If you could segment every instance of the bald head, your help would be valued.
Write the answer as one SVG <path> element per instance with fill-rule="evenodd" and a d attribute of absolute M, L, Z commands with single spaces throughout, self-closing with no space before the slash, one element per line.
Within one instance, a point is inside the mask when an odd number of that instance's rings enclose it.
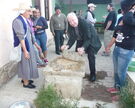
<path fill-rule="evenodd" d="M 72 27 L 77 27 L 78 25 L 78 19 L 75 13 L 73 12 L 72 12 L 67 15 L 67 19 L 69 23 Z"/>

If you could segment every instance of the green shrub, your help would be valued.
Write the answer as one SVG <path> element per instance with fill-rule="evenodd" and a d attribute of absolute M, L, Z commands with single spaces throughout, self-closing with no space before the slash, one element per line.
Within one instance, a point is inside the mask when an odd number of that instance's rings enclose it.
<path fill-rule="evenodd" d="M 135 99 L 134 90 L 132 86 L 128 84 L 128 85 L 122 88 L 120 92 L 120 103 L 122 108 L 135 108 Z"/>
<path fill-rule="evenodd" d="M 75 102 L 76 101 L 67 100 L 69 101 L 63 100 L 63 99 L 56 91 L 53 86 L 50 85 L 46 88 L 42 88 L 39 92 L 37 97 L 34 102 L 36 106 L 36 108 L 77 108 L 77 103 L 78 105 L 77 101 Z"/>

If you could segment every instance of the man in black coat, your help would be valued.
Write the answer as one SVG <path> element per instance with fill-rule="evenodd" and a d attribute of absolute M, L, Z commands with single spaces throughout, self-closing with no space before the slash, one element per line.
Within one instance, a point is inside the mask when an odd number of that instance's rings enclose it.
<path fill-rule="evenodd" d="M 98 36 L 97 35 L 95 28 L 89 23 L 85 20 L 80 18 L 76 18 L 78 17 L 75 15 L 76 14 L 72 12 L 67 15 L 67 19 L 69 23 L 68 31 L 69 37 L 69 39 L 67 45 L 63 45 L 61 48 L 62 50 L 66 49 L 70 49 L 75 42 L 76 40 L 77 42 L 77 47 L 76 45 L 77 49 L 76 47 L 78 53 L 80 54 L 78 55 L 82 55 L 86 52 L 88 54 L 88 58 L 90 71 L 90 76 L 89 80 L 92 82 L 96 80 L 96 76 L 95 59 L 95 55 L 101 47 L 101 43 Z"/>

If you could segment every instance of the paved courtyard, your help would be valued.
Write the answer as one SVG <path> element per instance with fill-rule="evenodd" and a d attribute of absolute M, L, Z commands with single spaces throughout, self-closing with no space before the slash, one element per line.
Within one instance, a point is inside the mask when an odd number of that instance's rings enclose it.
<path fill-rule="evenodd" d="M 104 104 L 105 108 L 119 108 L 118 106 L 118 102 L 113 102 L 110 94 L 106 92 L 106 88 L 114 86 L 113 85 L 113 71 L 112 60 L 112 56 L 108 57 L 101 56 L 102 50 L 103 52 L 103 46 L 96 56 L 96 64 L 97 72 L 97 81 L 93 83 L 89 82 L 87 78 L 89 74 L 89 69 L 86 55 L 84 56 L 86 60 L 86 76 L 83 80 L 83 88 L 79 106 L 81 107 L 84 106 L 90 108 L 96 108 L 95 106 L 97 103 Z M 12 79 L 4 86 L 1 88 L 0 89 L 0 98 L 1 96 L 0 104 L 0 108 L 7 108 L 13 103 L 20 100 L 26 100 L 32 102 L 36 98 L 38 91 L 42 86 L 44 78 L 43 77 L 42 68 L 39 69 L 40 77 L 40 78 L 34 81 L 37 86 L 36 89 L 29 89 L 23 88 L 21 83 L 20 80 L 16 76 Z M 54 44 L 53 44 L 49 46 L 48 51 L 48 60 L 50 61 L 57 57 L 59 57 L 55 54 L 54 49 Z M 74 50 L 75 49 L 74 47 L 70 50 Z M 99 108 L 101 107 L 96 107 Z"/>

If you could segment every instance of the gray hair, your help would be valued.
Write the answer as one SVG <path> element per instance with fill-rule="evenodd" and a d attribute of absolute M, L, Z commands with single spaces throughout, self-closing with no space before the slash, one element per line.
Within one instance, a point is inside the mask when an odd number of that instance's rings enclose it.
<path fill-rule="evenodd" d="M 72 19 L 78 20 L 78 19 L 75 13 L 74 12 L 69 12 L 71 13 L 68 13 L 67 18 L 68 22 L 71 18 Z"/>

